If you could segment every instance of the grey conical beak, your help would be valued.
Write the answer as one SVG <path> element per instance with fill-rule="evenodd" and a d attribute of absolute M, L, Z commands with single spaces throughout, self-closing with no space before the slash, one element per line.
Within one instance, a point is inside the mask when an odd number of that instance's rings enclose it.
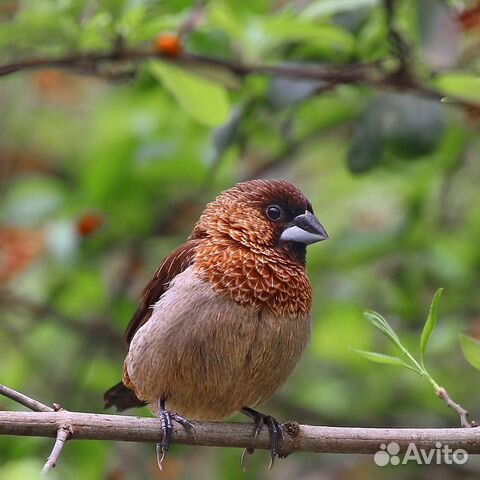
<path fill-rule="evenodd" d="M 280 238 L 280 240 L 287 241 L 293 241 L 307 245 L 328 239 L 328 235 L 326 231 L 315 216 L 310 212 L 306 210 L 305 214 L 301 214 L 294 218 L 293 225 L 285 229 Z"/>

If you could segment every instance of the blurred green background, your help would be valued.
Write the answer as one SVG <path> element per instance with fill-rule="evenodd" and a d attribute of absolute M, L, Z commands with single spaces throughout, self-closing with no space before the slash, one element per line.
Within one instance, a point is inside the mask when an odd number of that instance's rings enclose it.
<path fill-rule="evenodd" d="M 185 239 L 206 202 L 237 181 L 250 178 L 286 178 L 296 183 L 312 201 L 317 215 L 330 234 L 330 240 L 309 249 L 308 270 L 314 288 L 313 333 L 311 344 L 294 374 L 263 410 L 281 419 L 322 425 L 433 427 L 458 426 L 458 417 L 435 397 L 431 387 L 406 369 L 369 363 L 350 348 L 396 353 L 393 348 L 361 315 L 366 308 L 384 313 L 409 348 L 417 352 L 421 330 L 435 289 L 444 287 L 438 326 L 428 347 L 427 365 L 438 382 L 479 420 L 479 374 L 463 358 L 457 336 L 462 331 L 480 339 L 480 181 L 479 142 L 480 111 L 467 101 L 480 101 L 480 5 L 478 1 L 280 0 L 209 1 L 196 7 L 189 1 L 109 0 L 4 0 L 0 2 L 0 64 L 92 52 L 103 53 L 133 49 L 151 50 L 155 36 L 162 32 L 183 32 L 182 45 L 187 52 L 223 58 L 237 63 L 360 68 L 370 65 L 376 74 L 401 72 L 425 87 L 407 91 L 391 78 L 383 85 L 341 84 L 254 75 L 241 79 L 224 70 L 187 65 L 182 69 L 162 61 L 102 63 L 98 69 L 80 64 L 77 69 L 40 69 L 23 71 L 0 77 L 0 382 L 49 404 L 56 401 L 69 410 L 103 412 L 102 393 L 120 378 L 124 349 L 122 336 L 142 289 L 165 255 Z M 474 456 L 464 465 L 376 467 L 371 456 L 294 454 L 267 473 L 268 455 L 260 451 L 250 458 L 246 474 L 239 467 L 240 450 L 173 446 L 162 473 L 157 469 L 153 444 L 74 441 L 67 445 L 51 478 L 82 479 L 340 479 L 478 478 L 480 463 Z M 50 439 L 4 437 L 0 439 L 0 480 L 35 478 L 52 446 Z M 0 409 L 22 408 L 0 397 Z M 425 95 L 426 88 L 435 89 L 438 95 Z M 149 415 L 145 408 L 131 413 Z"/>

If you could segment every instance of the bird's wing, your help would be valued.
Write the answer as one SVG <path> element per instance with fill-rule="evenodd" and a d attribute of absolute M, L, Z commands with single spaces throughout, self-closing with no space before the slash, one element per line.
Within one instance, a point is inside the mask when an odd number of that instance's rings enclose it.
<path fill-rule="evenodd" d="M 176 249 L 167 257 L 156 271 L 154 276 L 145 289 L 142 296 L 138 307 L 125 332 L 125 341 L 128 346 L 139 328 L 147 322 L 153 312 L 152 307 L 167 289 L 170 282 L 175 276 L 182 272 L 193 263 L 196 247 L 201 239 L 191 239 Z"/>

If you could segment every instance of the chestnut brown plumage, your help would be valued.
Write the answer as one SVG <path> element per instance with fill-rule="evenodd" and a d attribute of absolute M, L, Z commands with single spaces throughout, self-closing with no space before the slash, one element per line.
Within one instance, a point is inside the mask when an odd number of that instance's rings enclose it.
<path fill-rule="evenodd" d="M 257 433 L 263 422 L 268 426 L 272 439 L 272 461 L 276 455 L 281 429 L 272 417 L 262 415 L 251 408 L 269 398 L 285 380 L 294 368 L 308 341 L 310 333 L 311 286 L 305 272 L 306 245 L 328 238 L 327 234 L 314 215 L 311 204 L 294 184 L 281 180 L 254 180 L 238 184 L 220 195 L 206 207 L 186 243 L 178 248 L 163 262 L 146 288 L 139 306 L 127 329 L 126 340 L 129 349 L 125 362 L 122 382 L 105 392 L 105 406 L 115 405 L 118 410 L 148 404 L 160 417 L 165 436 L 161 448 L 163 455 L 168 448 L 172 418 L 190 429 L 191 423 L 183 418 L 221 420 L 240 410 L 255 419 Z"/>

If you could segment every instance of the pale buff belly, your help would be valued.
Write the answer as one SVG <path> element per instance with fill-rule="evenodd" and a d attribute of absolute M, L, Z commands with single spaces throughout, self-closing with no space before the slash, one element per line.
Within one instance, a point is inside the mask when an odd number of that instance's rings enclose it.
<path fill-rule="evenodd" d="M 246 406 L 252 406 L 267 400 L 286 379 L 293 369 L 307 344 L 310 332 L 310 318 L 274 318 L 268 310 L 259 312 L 250 307 L 240 306 L 227 297 L 216 295 L 207 282 L 198 279 L 191 267 L 175 278 L 168 290 L 156 304 L 150 320 L 138 330 L 131 343 L 125 364 L 126 371 L 138 397 L 150 403 L 153 410 L 157 409 L 159 399 L 166 399 L 167 408 L 192 419 L 222 419 Z"/>

